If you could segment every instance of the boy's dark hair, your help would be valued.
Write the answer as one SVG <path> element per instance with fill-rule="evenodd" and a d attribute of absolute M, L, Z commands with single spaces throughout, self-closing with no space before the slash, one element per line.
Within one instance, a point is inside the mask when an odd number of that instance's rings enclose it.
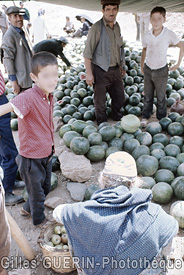
<path fill-rule="evenodd" d="M 102 9 L 105 10 L 105 7 L 109 5 L 116 6 L 117 6 L 118 9 L 119 7 L 119 5 L 112 3 L 108 3 L 110 4 L 106 4 L 102 5 Z"/>
<path fill-rule="evenodd" d="M 57 58 L 52 54 L 48 52 L 40 52 L 36 54 L 32 57 L 31 66 L 31 72 L 35 75 L 37 76 L 41 69 L 49 65 L 58 65 L 57 60 Z"/>
<path fill-rule="evenodd" d="M 152 14 L 156 13 L 160 13 L 160 14 L 164 16 L 162 17 L 166 17 L 166 9 L 160 6 L 155 6 L 157 7 L 153 8 L 150 14 L 151 17 L 152 15 Z"/>

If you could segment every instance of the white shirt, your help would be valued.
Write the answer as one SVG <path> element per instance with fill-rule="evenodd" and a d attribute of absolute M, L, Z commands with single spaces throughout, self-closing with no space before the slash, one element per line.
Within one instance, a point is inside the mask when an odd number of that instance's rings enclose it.
<path fill-rule="evenodd" d="M 38 16 L 35 20 L 33 24 L 34 41 L 34 44 L 36 44 L 41 41 L 46 39 L 46 35 L 48 32 L 44 19 L 44 17 L 42 16 Z"/>
<path fill-rule="evenodd" d="M 157 36 L 152 35 L 154 34 L 152 29 L 144 36 L 142 44 L 143 44 L 143 48 L 146 48 L 146 57 L 145 61 L 146 65 L 152 69 L 156 69 L 163 68 L 167 63 L 167 51 L 169 46 L 179 44 L 180 40 L 174 32 L 170 30 L 165 27 L 163 27 L 163 29 L 161 33 Z"/>

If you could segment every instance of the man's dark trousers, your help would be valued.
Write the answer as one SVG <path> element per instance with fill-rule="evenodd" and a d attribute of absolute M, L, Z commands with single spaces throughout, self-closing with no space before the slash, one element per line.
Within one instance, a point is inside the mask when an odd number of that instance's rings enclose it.
<path fill-rule="evenodd" d="M 12 113 L 8 113 L 0 118 L 0 165 L 2 168 L 4 173 L 4 177 L 2 182 L 6 193 L 8 192 L 12 192 L 16 176 L 17 170 L 17 165 L 15 159 L 18 153 L 12 134 L 12 131 L 10 126 L 11 114 Z M 0 106 L 9 102 L 7 98 L 4 94 L 0 96 Z"/>
<path fill-rule="evenodd" d="M 98 125 L 103 122 L 107 121 L 106 104 L 106 95 L 107 91 L 109 93 L 112 100 L 111 104 L 112 112 L 112 118 L 115 120 L 119 120 L 123 116 L 120 110 L 122 106 L 123 107 L 125 99 L 124 90 L 121 73 L 120 70 L 119 66 L 110 67 L 107 72 L 100 68 L 99 66 L 92 64 L 92 70 L 94 77 L 94 98 L 95 110 L 96 120 Z"/>
<path fill-rule="evenodd" d="M 145 63 L 144 68 L 144 100 L 143 115 L 142 113 L 143 118 L 149 119 L 149 118 L 152 114 L 153 108 L 154 90 L 156 90 L 157 102 L 157 107 L 156 116 L 158 120 L 163 119 L 161 118 L 166 117 L 167 113 L 166 94 L 166 88 L 168 77 L 168 68 L 167 64 L 165 67 L 155 70 L 151 70 Z"/>

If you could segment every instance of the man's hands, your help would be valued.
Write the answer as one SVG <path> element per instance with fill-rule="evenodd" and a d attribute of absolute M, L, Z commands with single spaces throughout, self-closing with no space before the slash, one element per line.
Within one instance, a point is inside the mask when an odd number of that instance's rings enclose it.
<path fill-rule="evenodd" d="M 12 81 L 13 93 L 18 95 L 20 92 L 20 87 L 17 82 L 18 81 Z"/>
<path fill-rule="evenodd" d="M 86 73 L 86 81 L 87 85 L 91 86 L 92 88 L 94 81 L 94 77 L 91 71 L 90 73 Z"/>
<path fill-rule="evenodd" d="M 126 73 L 126 70 L 124 66 L 122 66 L 124 67 L 120 66 L 121 75 L 124 77 Z"/>
<path fill-rule="evenodd" d="M 179 64 L 177 62 L 177 64 L 173 66 L 169 66 L 169 70 L 172 71 L 174 71 L 179 68 Z"/>

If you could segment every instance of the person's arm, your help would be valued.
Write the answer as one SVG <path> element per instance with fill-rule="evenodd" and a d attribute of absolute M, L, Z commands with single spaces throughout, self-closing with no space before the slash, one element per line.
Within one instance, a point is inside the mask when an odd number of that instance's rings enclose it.
<path fill-rule="evenodd" d="M 69 67 L 71 66 L 71 64 L 67 58 L 65 56 L 61 50 L 59 54 L 59 55 L 64 63 Z"/>
<path fill-rule="evenodd" d="M 93 86 L 94 81 L 94 77 L 92 72 L 91 63 L 91 59 L 87 58 L 85 58 L 86 75 L 86 82 L 89 86 Z"/>
<path fill-rule="evenodd" d="M 93 25 L 89 31 L 88 36 L 86 43 L 86 46 L 84 51 L 84 55 L 86 71 L 86 83 L 90 86 L 92 86 L 94 82 L 94 77 L 92 72 L 91 61 L 93 57 L 93 54 L 100 39 L 100 28 L 95 25 Z"/>
<path fill-rule="evenodd" d="M 144 70 L 143 70 L 145 58 L 146 56 L 146 48 L 143 48 L 141 56 L 141 71 L 144 75 Z"/>
<path fill-rule="evenodd" d="M 5 104 L 4 104 L 0 106 L 0 116 L 2 116 L 8 113 L 13 111 L 13 108 L 11 104 L 9 103 Z"/>
<path fill-rule="evenodd" d="M 179 67 L 181 62 L 184 55 L 184 42 L 182 41 L 181 41 L 177 44 L 173 46 L 180 48 L 180 50 L 177 64 L 173 65 L 175 66 L 169 67 L 169 70 L 174 71 Z"/>

